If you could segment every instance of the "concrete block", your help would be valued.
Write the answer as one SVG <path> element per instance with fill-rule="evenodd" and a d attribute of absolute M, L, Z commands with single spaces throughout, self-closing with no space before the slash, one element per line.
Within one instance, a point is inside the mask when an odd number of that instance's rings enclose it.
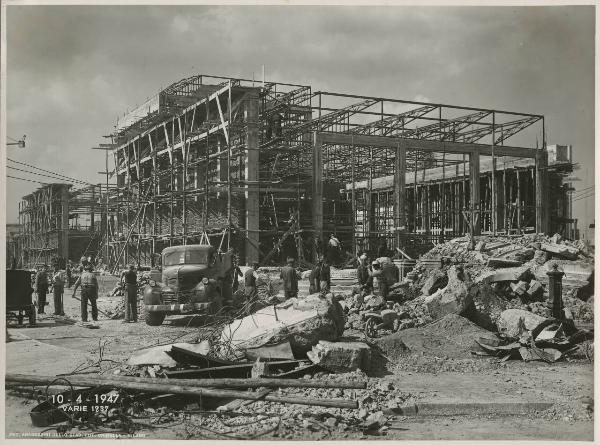
<path fill-rule="evenodd" d="M 550 244 L 544 243 L 541 245 L 541 249 L 552 254 L 554 256 L 564 257 L 562 258 L 574 260 L 578 258 L 579 249 L 562 244 L 561 245 L 555 244 Z"/>
<path fill-rule="evenodd" d="M 519 281 L 526 277 L 530 273 L 530 269 L 527 267 L 517 267 L 515 268 L 509 268 L 498 271 L 486 279 L 486 282 L 492 283 L 496 282 L 511 281 Z"/>
<path fill-rule="evenodd" d="M 370 348 L 367 344 L 360 342 L 331 342 L 322 340 L 307 353 L 308 358 L 314 363 L 330 371 L 339 373 L 350 372 L 360 369 L 366 372 L 370 370 L 371 352 Z"/>
<path fill-rule="evenodd" d="M 527 294 L 531 296 L 535 295 L 542 290 L 542 285 L 539 281 L 535 280 L 532 279 L 529 284 L 529 288 L 527 290 Z"/>
<path fill-rule="evenodd" d="M 444 288 L 437 291 L 432 295 L 425 298 L 425 304 L 429 313 L 433 319 L 437 319 L 449 314 L 455 314 L 459 315 L 465 311 L 473 301 L 469 292 L 469 288 L 462 275 L 463 272 L 458 270 L 455 265 L 448 270 L 448 285 Z"/>
<path fill-rule="evenodd" d="M 511 288 L 515 294 L 519 295 L 520 296 L 524 295 L 528 288 L 528 284 L 527 283 L 523 281 L 519 281 L 518 283 L 511 283 Z"/>
<path fill-rule="evenodd" d="M 427 279 L 424 284 L 421 290 L 423 295 L 428 296 L 432 294 L 437 291 L 437 290 L 446 286 L 448 282 L 448 277 L 446 273 L 441 270 L 434 270 Z"/>
<path fill-rule="evenodd" d="M 515 267 L 519 266 L 523 263 L 520 261 L 513 260 L 499 257 L 492 257 L 488 259 L 487 264 L 489 267 L 500 268 L 511 267 Z"/>
<path fill-rule="evenodd" d="M 530 331 L 534 329 L 547 319 L 527 311 L 519 309 L 507 309 L 500 314 L 500 317 L 497 323 L 498 331 L 502 332 L 511 337 L 517 337 L 519 334 L 519 319 L 523 319 L 525 328 Z"/>

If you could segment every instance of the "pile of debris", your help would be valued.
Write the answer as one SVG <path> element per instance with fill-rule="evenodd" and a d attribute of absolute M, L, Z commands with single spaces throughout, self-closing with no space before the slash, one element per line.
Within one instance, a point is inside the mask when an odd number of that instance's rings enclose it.
<path fill-rule="evenodd" d="M 461 315 L 489 331 L 502 332 L 506 316 L 517 311 L 523 315 L 526 323 L 531 317 L 546 322 L 551 319 L 551 305 L 548 288 L 549 281 L 548 272 L 555 268 L 564 274 L 562 281 L 564 317 L 570 327 L 576 322 L 590 327 L 593 322 L 593 250 L 581 241 L 573 242 L 561 240 L 559 234 L 552 237 L 538 234 L 516 236 L 481 236 L 472 240 L 468 237 L 457 238 L 436 246 L 421 257 L 403 281 L 392 286 L 386 302 L 377 295 L 362 296 L 358 287 L 344 297 L 343 305 L 348 315 L 346 329 L 363 331 L 369 336 L 369 318 L 377 318 L 380 335 L 429 324 L 450 314 Z M 562 345 L 562 351 L 574 348 L 572 339 Z M 491 346 L 505 348 L 507 341 Z M 574 340 L 582 341 L 580 335 Z M 513 339 L 518 333 L 512 332 Z"/>
<path fill-rule="evenodd" d="M 93 376 L 78 374 L 60 376 L 7 375 L 7 386 L 19 389 L 29 386 L 49 387 L 66 386 L 75 392 L 68 397 L 101 392 L 104 397 L 120 397 L 119 414 L 95 418 L 93 413 L 70 413 L 68 402 L 60 405 L 49 398 L 35 409 L 34 424 L 58 425 L 57 432 L 89 427 L 90 423 L 130 431 L 141 426 L 132 419 L 157 417 L 160 425 L 178 422 L 186 415 L 186 426 L 194 437 L 202 437 L 214 424 L 214 415 L 222 420 L 232 413 L 252 417 L 255 425 L 265 423 L 259 417 L 286 419 L 284 423 L 270 423 L 268 428 L 229 438 L 245 438 L 249 435 L 270 433 L 275 437 L 288 437 L 296 423 L 315 433 L 328 435 L 354 430 L 363 431 L 367 434 L 385 434 L 387 418 L 382 410 L 397 407 L 408 399 L 408 395 L 395 388 L 367 388 L 366 375 L 373 363 L 371 347 L 365 343 L 356 341 L 342 341 L 345 321 L 344 310 L 334 295 L 315 294 L 262 308 L 250 315 L 215 325 L 215 329 L 202 329 L 196 342 L 160 345 L 137 351 L 124 362 Z M 222 437 L 232 431 L 219 430 L 208 437 Z M 312 406 L 310 412 L 302 409 L 302 405 Z"/>

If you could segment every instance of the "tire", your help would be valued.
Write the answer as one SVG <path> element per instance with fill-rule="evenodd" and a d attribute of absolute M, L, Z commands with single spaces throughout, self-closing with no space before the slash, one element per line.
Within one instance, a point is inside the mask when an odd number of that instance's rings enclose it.
<path fill-rule="evenodd" d="M 163 322 L 166 316 L 166 313 L 162 312 L 152 312 L 144 311 L 144 320 L 147 325 L 152 326 L 160 326 Z"/>
<path fill-rule="evenodd" d="M 366 321 L 364 329 L 364 333 L 366 337 L 371 339 L 376 338 L 378 337 L 378 333 L 377 322 L 375 318 L 370 318 Z"/>
<path fill-rule="evenodd" d="M 30 307 L 28 316 L 29 320 L 29 324 L 32 326 L 35 326 L 36 324 L 36 310 L 35 305 L 32 304 Z"/>

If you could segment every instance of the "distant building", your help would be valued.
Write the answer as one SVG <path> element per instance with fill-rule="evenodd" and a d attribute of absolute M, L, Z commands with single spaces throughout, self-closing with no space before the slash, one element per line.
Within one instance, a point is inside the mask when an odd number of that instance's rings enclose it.
<path fill-rule="evenodd" d="M 50 265 L 56 263 L 63 267 L 67 260 L 78 261 L 82 255 L 97 256 L 105 222 L 105 215 L 102 211 L 100 186 L 93 185 L 79 189 L 73 189 L 71 184 L 55 183 L 46 185 L 23 197 L 19 207 L 19 219 L 21 230 L 17 236 L 20 262 L 22 267 L 35 267 L 45 264 Z"/>

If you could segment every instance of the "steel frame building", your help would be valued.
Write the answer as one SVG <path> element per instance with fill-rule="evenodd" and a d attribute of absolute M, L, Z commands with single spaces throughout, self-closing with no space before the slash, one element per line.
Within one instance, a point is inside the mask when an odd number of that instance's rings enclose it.
<path fill-rule="evenodd" d="M 222 248 L 235 247 L 244 263 L 267 263 L 279 255 L 292 255 L 301 261 L 313 260 L 328 234 L 334 232 L 351 253 L 374 249 L 384 240 L 389 248 L 431 242 L 434 237 L 486 233 L 545 232 L 561 230 L 568 219 L 569 193 L 562 179 L 573 170 L 570 156 L 548 160 L 544 116 L 516 112 L 314 91 L 308 85 L 260 82 L 200 74 L 175 83 L 124 117 L 111 137 L 118 185 L 108 198 L 107 255 L 114 267 L 127 263 L 150 264 L 165 246 L 209 241 Z M 545 199 L 551 191 L 557 199 Z"/>

